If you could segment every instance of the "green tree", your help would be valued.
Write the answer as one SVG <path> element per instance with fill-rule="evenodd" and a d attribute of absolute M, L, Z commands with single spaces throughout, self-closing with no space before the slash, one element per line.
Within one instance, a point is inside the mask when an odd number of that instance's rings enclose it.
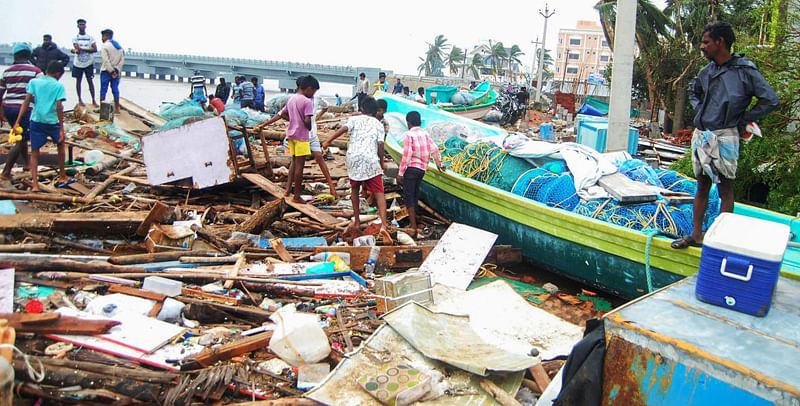
<path fill-rule="evenodd" d="M 484 63 L 483 58 L 485 57 L 481 54 L 475 53 L 472 58 L 465 68 L 476 80 L 480 80 L 480 70 L 484 67 Z"/>
<path fill-rule="evenodd" d="M 424 71 L 425 76 L 443 76 L 442 70 L 444 67 L 445 54 L 450 47 L 445 36 L 441 34 L 437 35 L 432 43 L 426 43 L 429 49 L 425 52 L 424 57 L 419 57 L 422 62 L 418 67 L 418 70 L 421 75 Z"/>
<path fill-rule="evenodd" d="M 506 56 L 508 63 L 508 69 L 509 81 L 513 81 L 514 71 L 512 68 L 512 63 L 522 64 L 520 59 L 524 54 L 518 45 L 514 44 L 509 50 Z"/>
<path fill-rule="evenodd" d="M 492 70 L 492 75 L 496 78 L 499 73 L 502 77 L 502 68 L 507 55 L 505 48 L 502 42 L 493 43 L 492 40 L 489 40 L 489 52 L 487 56 L 489 57 Z"/>
<path fill-rule="evenodd" d="M 451 74 L 457 74 L 460 67 L 463 67 L 465 59 L 465 52 L 460 48 L 456 46 L 452 46 L 450 51 L 446 58 L 445 64 L 447 65 L 448 69 Z"/>

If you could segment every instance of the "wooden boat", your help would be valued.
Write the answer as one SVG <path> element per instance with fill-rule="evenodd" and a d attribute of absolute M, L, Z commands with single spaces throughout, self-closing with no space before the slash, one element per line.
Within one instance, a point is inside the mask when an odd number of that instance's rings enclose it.
<path fill-rule="evenodd" d="M 430 169 L 425 176 L 421 188 L 422 199 L 437 211 L 453 220 L 499 234 L 498 243 L 512 245 L 521 249 L 527 259 L 552 271 L 617 295 L 629 298 L 637 297 L 648 292 L 648 273 L 655 288 L 665 286 L 695 273 L 698 269 L 701 249 L 691 247 L 680 251 L 670 248 L 671 239 L 664 237 L 649 237 L 643 232 L 619 226 L 546 205 L 479 182 L 450 171 L 443 173 Z M 505 134 L 505 130 L 447 112 L 432 106 L 423 106 L 392 95 L 381 93 L 375 96 L 388 101 L 388 111 L 404 114 L 415 109 L 421 114 L 424 125 L 445 121 L 457 121 L 465 124 L 484 136 Z M 800 219 L 737 203 L 735 213 L 790 225 L 796 242 L 800 239 Z M 782 268 L 782 275 L 800 280 L 800 248 L 790 247 L 786 252 Z M 402 141 L 389 135 L 385 143 L 387 151 L 399 162 L 402 156 Z"/>
<path fill-rule="evenodd" d="M 458 106 L 450 103 L 450 97 L 458 91 L 458 88 L 454 86 L 436 86 L 426 89 L 426 96 L 428 104 L 432 104 L 431 96 L 437 93 L 436 103 L 441 109 L 463 117 L 475 120 L 481 120 L 492 108 L 496 104 L 497 92 L 492 89 L 489 82 L 484 82 L 468 92 L 476 99 L 473 105 L 465 106 Z"/>

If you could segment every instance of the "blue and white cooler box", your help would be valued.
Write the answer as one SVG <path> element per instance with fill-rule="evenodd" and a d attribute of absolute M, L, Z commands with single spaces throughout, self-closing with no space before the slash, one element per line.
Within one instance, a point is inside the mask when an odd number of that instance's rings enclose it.
<path fill-rule="evenodd" d="M 790 235 L 790 226 L 730 213 L 721 213 L 707 232 L 704 240 L 695 294 L 699 300 L 741 312 L 761 317 L 765 316 L 769 310 L 775 285 L 778 279 L 782 261 Z"/>

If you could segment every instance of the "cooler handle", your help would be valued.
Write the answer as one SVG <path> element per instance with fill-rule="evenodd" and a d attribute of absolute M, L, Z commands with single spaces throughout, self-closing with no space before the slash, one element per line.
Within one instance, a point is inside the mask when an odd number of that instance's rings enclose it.
<path fill-rule="evenodd" d="M 753 265 L 751 264 L 748 266 L 746 275 L 742 275 L 735 273 L 726 271 L 727 262 L 727 258 L 723 258 L 721 263 L 720 270 L 721 275 L 731 278 L 746 282 L 751 279 L 753 269 Z"/>

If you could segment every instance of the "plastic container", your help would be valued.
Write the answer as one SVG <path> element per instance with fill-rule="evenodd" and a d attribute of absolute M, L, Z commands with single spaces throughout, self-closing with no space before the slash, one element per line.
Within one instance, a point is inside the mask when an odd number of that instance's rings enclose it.
<path fill-rule="evenodd" d="M 292 310 L 281 310 L 274 313 L 271 319 L 277 324 L 269 344 L 269 349 L 284 361 L 294 366 L 317 362 L 327 357 L 330 352 L 328 337 L 319 325 L 319 316 L 314 314 L 298 313 Z"/>
<path fill-rule="evenodd" d="M 312 256 L 310 259 L 311 261 L 320 262 L 328 262 L 334 256 L 338 257 L 347 264 L 350 265 L 350 253 L 346 252 L 322 252 Z"/>
<path fill-rule="evenodd" d="M 105 157 L 105 155 L 102 151 L 98 150 L 94 149 L 96 150 L 91 150 L 87 152 L 84 156 L 84 162 L 87 164 L 92 164 L 97 162 L 101 162 Z"/>
<path fill-rule="evenodd" d="M 357 247 L 360 246 L 374 246 L 375 244 L 375 240 L 374 236 L 370 235 L 366 235 L 354 239 L 353 241 L 353 245 Z"/>
<path fill-rule="evenodd" d="M 551 123 L 543 123 L 539 128 L 539 135 L 541 140 L 544 141 L 549 141 L 553 140 L 553 124 Z"/>
<path fill-rule="evenodd" d="M 425 96 L 427 104 L 444 103 L 449 103 L 453 95 L 455 95 L 458 91 L 458 87 L 452 86 L 437 85 L 425 89 Z"/>
<path fill-rule="evenodd" d="M 171 297 L 180 295 L 182 290 L 182 282 L 169 279 L 157 276 L 150 276 L 145 278 L 142 287 L 143 290 L 159 293 Z"/>
<path fill-rule="evenodd" d="M 581 121 L 577 133 L 576 142 L 580 144 L 588 146 L 602 153 L 607 152 L 608 122 L 597 122 Z M 627 152 L 633 156 L 637 154 L 638 150 L 638 144 L 639 132 L 637 128 L 630 127 L 628 135 L 628 145 Z"/>
<path fill-rule="evenodd" d="M 334 268 L 335 264 L 332 262 L 325 262 L 320 264 L 319 264 L 309 268 L 304 272 L 307 274 L 319 274 L 330 273 L 334 272 Z"/>
<path fill-rule="evenodd" d="M 374 273 L 379 256 L 380 252 L 380 247 L 376 246 L 372 246 L 370 250 L 369 256 L 364 268 L 366 276 L 374 276 Z"/>
<path fill-rule="evenodd" d="M 790 235 L 790 227 L 786 225 L 730 213 L 721 213 L 706 233 L 701 258 L 695 294 L 699 300 L 741 312 L 761 317 L 765 316 L 769 311 L 775 286 L 778 280 L 781 264 Z"/>

